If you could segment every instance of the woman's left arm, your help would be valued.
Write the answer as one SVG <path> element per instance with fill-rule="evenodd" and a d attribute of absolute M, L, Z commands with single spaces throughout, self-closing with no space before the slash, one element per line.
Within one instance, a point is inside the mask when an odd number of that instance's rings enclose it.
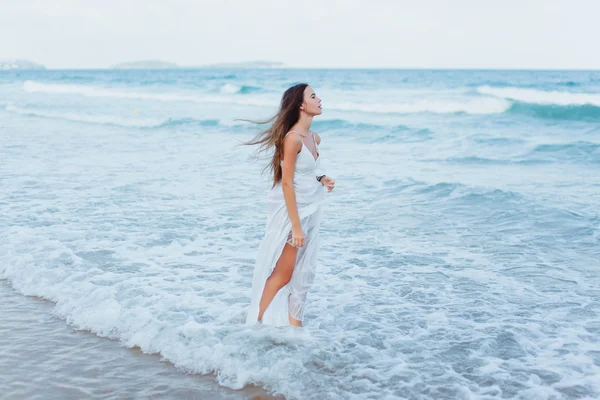
<path fill-rule="evenodd" d="M 328 192 L 330 192 L 334 189 L 335 185 L 335 181 L 331 178 L 329 176 L 323 175 L 325 176 L 316 176 L 316 180 L 317 178 L 321 184 L 327 188 Z M 321 142 L 321 139 L 319 135 L 315 132 L 314 131 L 315 139 L 315 140 L 318 146 Z"/>
<path fill-rule="evenodd" d="M 316 144 L 319 145 L 321 141 L 321 139 L 319 135 L 316 132 L 312 131 Z M 326 175 L 317 175 L 316 178 L 321 184 L 322 178 L 326 177 Z"/>

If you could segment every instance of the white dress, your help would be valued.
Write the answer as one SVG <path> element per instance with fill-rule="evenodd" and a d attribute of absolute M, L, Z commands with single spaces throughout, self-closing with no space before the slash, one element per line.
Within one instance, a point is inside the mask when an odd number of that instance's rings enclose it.
<path fill-rule="evenodd" d="M 265 312 L 262 319 L 263 324 L 278 326 L 289 326 L 288 312 L 297 320 L 303 321 L 305 304 L 308 291 L 315 277 L 319 244 L 319 233 L 322 205 L 326 188 L 316 178 L 316 171 L 319 166 L 321 157 L 317 144 L 314 141 L 318 156 L 316 160 L 304 143 L 297 157 L 293 181 L 298 211 L 305 240 L 305 246 L 298 248 L 296 262 L 290 282 L 277 293 Z M 268 212 L 265 235 L 259 247 L 253 278 L 251 301 L 246 320 L 247 325 L 257 323 L 260 302 L 266 281 L 273 271 L 291 232 L 291 223 L 284 199 L 281 181 L 270 190 L 267 198 Z M 314 140 L 314 132 L 311 139 Z"/>

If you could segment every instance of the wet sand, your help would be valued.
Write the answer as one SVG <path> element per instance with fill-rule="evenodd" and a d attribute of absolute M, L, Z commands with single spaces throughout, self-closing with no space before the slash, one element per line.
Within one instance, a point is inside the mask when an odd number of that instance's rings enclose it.
<path fill-rule="evenodd" d="M 170 363 L 162 361 L 159 355 L 144 354 L 137 348 L 124 348 L 116 341 L 100 337 L 87 331 L 76 331 L 51 313 L 54 303 L 39 298 L 24 296 L 15 291 L 6 280 L 0 280 L 0 392 L 3 398 L 14 400 L 19 399 L 78 399 L 85 398 L 108 399 L 140 399 L 144 398 L 222 400 L 280 400 L 284 397 L 273 397 L 260 388 L 251 386 L 238 391 L 219 386 L 212 375 L 187 374 L 178 370 Z"/>

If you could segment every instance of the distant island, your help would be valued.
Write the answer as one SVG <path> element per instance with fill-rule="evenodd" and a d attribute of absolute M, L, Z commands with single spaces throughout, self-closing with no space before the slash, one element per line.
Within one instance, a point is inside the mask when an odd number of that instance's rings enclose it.
<path fill-rule="evenodd" d="M 34 62 L 28 60 L 17 59 L 13 60 L 0 60 L 0 70 L 36 70 L 47 69 L 44 65 Z"/>
<path fill-rule="evenodd" d="M 180 66 L 174 63 L 157 60 L 145 60 L 143 61 L 126 62 L 117 64 L 111 67 L 114 69 L 174 69 L 197 68 L 222 68 L 226 69 L 245 68 L 249 69 L 260 68 L 280 68 L 284 67 L 284 64 L 280 62 L 258 61 L 231 63 L 220 63 L 197 66 Z"/>
<path fill-rule="evenodd" d="M 227 63 L 221 63 L 211 64 L 200 66 L 203 68 L 252 68 L 250 69 L 259 68 L 281 68 L 285 66 L 285 64 L 280 62 L 260 61 L 253 61 L 249 62 Z"/>
<path fill-rule="evenodd" d="M 156 60 L 145 60 L 143 61 L 139 61 L 120 63 L 111 67 L 114 69 L 171 69 L 180 68 L 177 64 L 169 62 L 162 61 Z"/>

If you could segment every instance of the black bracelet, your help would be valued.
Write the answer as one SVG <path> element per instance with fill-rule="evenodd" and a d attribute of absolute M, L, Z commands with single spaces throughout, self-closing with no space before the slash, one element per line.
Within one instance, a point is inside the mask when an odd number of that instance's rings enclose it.
<path fill-rule="evenodd" d="M 327 175 L 322 175 L 317 177 L 317 181 L 319 181 L 320 182 L 322 178 L 323 178 Z"/>

